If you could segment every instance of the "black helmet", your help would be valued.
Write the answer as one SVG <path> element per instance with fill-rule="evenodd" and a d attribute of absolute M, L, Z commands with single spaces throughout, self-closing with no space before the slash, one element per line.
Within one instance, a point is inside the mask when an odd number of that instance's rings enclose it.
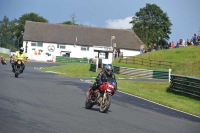
<path fill-rule="evenodd" d="M 22 46 L 20 49 L 20 53 L 21 55 L 24 51 L 24 48 Z"/>
<path fill-rule="evenodd" d="M 107 75 L 113 74 L 112 73 L 114 69 L 112 65 L 108 64 L 106 64 L 104 68 L 105 68 L 105 71 Z"/>

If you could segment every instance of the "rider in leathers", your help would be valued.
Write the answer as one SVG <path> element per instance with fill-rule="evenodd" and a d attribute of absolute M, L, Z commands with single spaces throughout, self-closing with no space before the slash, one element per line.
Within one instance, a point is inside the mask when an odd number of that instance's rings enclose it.
<path fill-rule="evenodd" d="M 115 92 L 117 89 L 117 83 L 115 77 L 115 75 L 113 73 L 113 66 L 109 64 L 107 64 L 106 66 L 105 64 L 105 69 L 99 73 L 96 79 L 96 81 L 91 88 L 89 92 L 90 92 L 90 96 L 91 95 L 95 92 L 93 91 L 96 90 L 101 84 L 106 83 L 108 78 L 113 78 L 116 83 Z"/>

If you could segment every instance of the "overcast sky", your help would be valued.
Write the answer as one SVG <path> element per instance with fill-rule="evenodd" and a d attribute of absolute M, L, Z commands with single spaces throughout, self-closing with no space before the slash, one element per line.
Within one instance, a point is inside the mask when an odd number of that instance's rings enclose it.
<path fill-rule="evenodd" d="M 71 16 L 74 12 L 76 14 L 76 18 L 78 24 L 88 25 L 96 27 L 110 28 L 123 29 L 131 28 L 133 26 L 129 23 L 132 18 L 139 9 L 145 7 L 146 3 L 155 4 L 159 6 L 163 11 L 167 13 L 173 25 L 172 28 L 172 33 L 170 36 L 170 40 L 176 42 L 182 38 L 185 40 L 191 38 L 194 33 L 199 34 L 200 26 L 200 0 L 0 0 L 0 20 L 2 20 L 4 16 L 7 16 L 10 20 L 17 19 L 24 14 L 28 13 L 33 12 L 47 19 L 51 23 L 60 23 L 66 21 L 71 21 Z"/>

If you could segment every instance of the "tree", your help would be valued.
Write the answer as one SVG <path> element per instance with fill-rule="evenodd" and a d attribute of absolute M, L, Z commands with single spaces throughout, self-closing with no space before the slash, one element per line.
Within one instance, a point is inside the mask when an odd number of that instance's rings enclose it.
<path fill-rule="evenodd" d="M 171 28 L 170 28 L 172 25 L 167 14 L 162 11 L 160 7 L 155 4 L 146 4 L 146 7 L 142 8 L 141 7 L 139 12 L 136 12 L 135 17 L 132 17 L 132 21 L 129 23 L 132 23 L 133 27 L 132 28 L 134 31 L 138 36 L 147 46 L 151 44 L 151 43 L 155 43 L 163 47 L 164 47 L 169 39 L 169 34 L 171 34 Z"/>
<path fill-rule="evenodd" d="M 32 13 L 28 13 L 23 15 L 18 19 L 18 24 L 16 28 L 16 36 L 19 40 L 20 45 L 18 46 L 20 47 L 22 46 L 22 42 L 23 38 L 22 32 L 24 31 L 24 27 L 27 20 L 30 21 L 39 22 L 43 22 L 48 23 L 48 20 L 44 18 L 43 17 L 38 15 L 39 14 Z"/>
<path fill-rule="evenodd" d="M 17 39 L 15 37 L 15 28 L 17 21 L 16 19 L 12 20 L 11 22 L 8 17 L 4 16 L 3 20 L 1 21 L 0 22 L 0 47 L 6 47 L 4 48 L 14 49 L 12 48 L 16 47 Z"/>
<path fill-rule="evenodd" d="M 60 23 L 62 24 L 73 25 L 77 25 L 79 24 L 75 24 L 71 21 L 66 21 L 64 22 Z"/>
<path fill-rule="evenodd" d="M 71 20 L 72 18 L 71 22 L 74 24 L 76 24 L 77 20 L 75 20 L 76 16 L 76 14 L 74 12 L 71 16 Z"/>

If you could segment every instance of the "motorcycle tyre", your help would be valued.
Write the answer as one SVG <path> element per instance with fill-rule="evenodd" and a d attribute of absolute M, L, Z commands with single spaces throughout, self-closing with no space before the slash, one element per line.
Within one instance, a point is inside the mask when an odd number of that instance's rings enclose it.
<path fill-rule="evenodd" d="M 18 73 L 15 73 L 15 77 L 18 78 Z"/>
<path fill-rule="evenodd" d="M 86 99 L 85 104 L 85 108 L 87 109 L 91 109 L 93 107 L 93 103 L 88 99 Z"/>
<path fill-rule="evenodd" d="M 111 95 L 107 95 L 107 105 L 104 105 L 107 107 L 101 107 L 103 106 L 101 101 L 100 105 L 100 112 L 103 113 L 107 112 L 107 111 L 109 108 L 111 104 Z"/>

